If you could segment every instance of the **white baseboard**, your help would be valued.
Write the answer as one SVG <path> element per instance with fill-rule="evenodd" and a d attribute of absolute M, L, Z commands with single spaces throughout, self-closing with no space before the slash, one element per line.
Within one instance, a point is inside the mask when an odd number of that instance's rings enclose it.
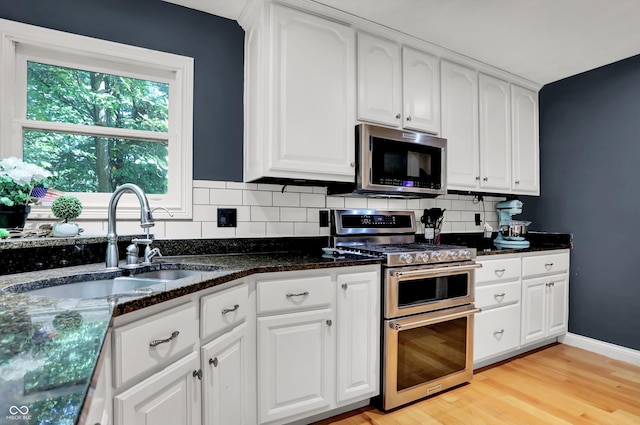
<path fill-rule="evenodd" d="M 572 346 L 584 349 L 593 352 L 618 360 L 640 366 L 640 351 L 628 348 L 602 341 L 571 333 L 567 333 L 567 334 L 558 338 L 559 342 Z"/>

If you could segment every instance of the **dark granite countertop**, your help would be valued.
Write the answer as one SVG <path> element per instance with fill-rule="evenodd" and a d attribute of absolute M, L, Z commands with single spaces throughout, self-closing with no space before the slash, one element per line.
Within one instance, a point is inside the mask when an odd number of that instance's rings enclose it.
<path fill-rule="evenodd" d="M 93 373 L 98 361 L 104 339 L 113 317 L 224 283 L 254 273 L 312 269 L 370 264 L 379 264 L 379 260 L 354 257 L 333 258 L 319 254 L 292 253 L 256 253 L 231 255 L 197 255 L 161 258 L 152 268 L 171 268 L 178 264 L 184 267 L 202 271 L 194 276 L 148 287 L 144 294 L 135 293 L 92 299 L 57 299 L 20 293 L 5 292 L 9 285 L 36 285 L 61 283 L 69 277 L 84 280 L 113 276 L 113 272 L 106 272 L 103 263 L 0 276 L 0 396 L 4 401 L 5 411 L 0 414 L 0 424 L 5 416 L 10 420 L 25 420 L 28 415 L 28 424 L 74 424 L 78 422 Z M 24 411 L 25 405 L 29 412 L 24 416 L 17 409 Z M 212 266 L 219 266 L 218 270 L 206 270 Z"/>

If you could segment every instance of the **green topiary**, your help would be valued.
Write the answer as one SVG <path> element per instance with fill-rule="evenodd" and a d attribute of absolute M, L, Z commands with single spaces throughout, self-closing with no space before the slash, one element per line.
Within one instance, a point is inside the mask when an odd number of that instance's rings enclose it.
<path fill-rule="evenodd" d="M 81 214 L 82 210 L 82 205 L 79 199 L 73 196 L 60 196 L 53 201 L 51 208 L 53 214 L 65 223 L 76 218 Z"/>

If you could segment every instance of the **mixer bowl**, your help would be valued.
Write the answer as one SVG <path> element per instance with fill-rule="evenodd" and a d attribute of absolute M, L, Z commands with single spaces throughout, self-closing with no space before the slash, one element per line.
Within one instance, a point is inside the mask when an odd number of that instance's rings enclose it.
<path fill-rule="evenodd" d="M 525 235 L 528 231 L 528 226 L 532 223 L 528 221 L 511 221 L 511 225 L 500 225 L 499 230 L 500 234 L 504 237 L 519 237 Z"/>

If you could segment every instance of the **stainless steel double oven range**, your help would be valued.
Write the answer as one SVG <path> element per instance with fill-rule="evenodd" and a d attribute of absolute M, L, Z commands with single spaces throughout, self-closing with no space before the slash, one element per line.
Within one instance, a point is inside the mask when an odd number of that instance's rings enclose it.
<path fill-rule="evenodd" d="M 474 316 L 479 310 L 474 307 L 474 269 L 481 267 L 475 262 L 476 250 L 463 247 L 415 243 L 416 223 L 413 211 L 333 210 L 331 219 L 331 242 L 333 247 L 350 254 L 379 257 L 383 259 L 382 342 L 382 363 L 381 408 L 388 410 L 469 381 L 473 372 L 473 330 Z"/>

